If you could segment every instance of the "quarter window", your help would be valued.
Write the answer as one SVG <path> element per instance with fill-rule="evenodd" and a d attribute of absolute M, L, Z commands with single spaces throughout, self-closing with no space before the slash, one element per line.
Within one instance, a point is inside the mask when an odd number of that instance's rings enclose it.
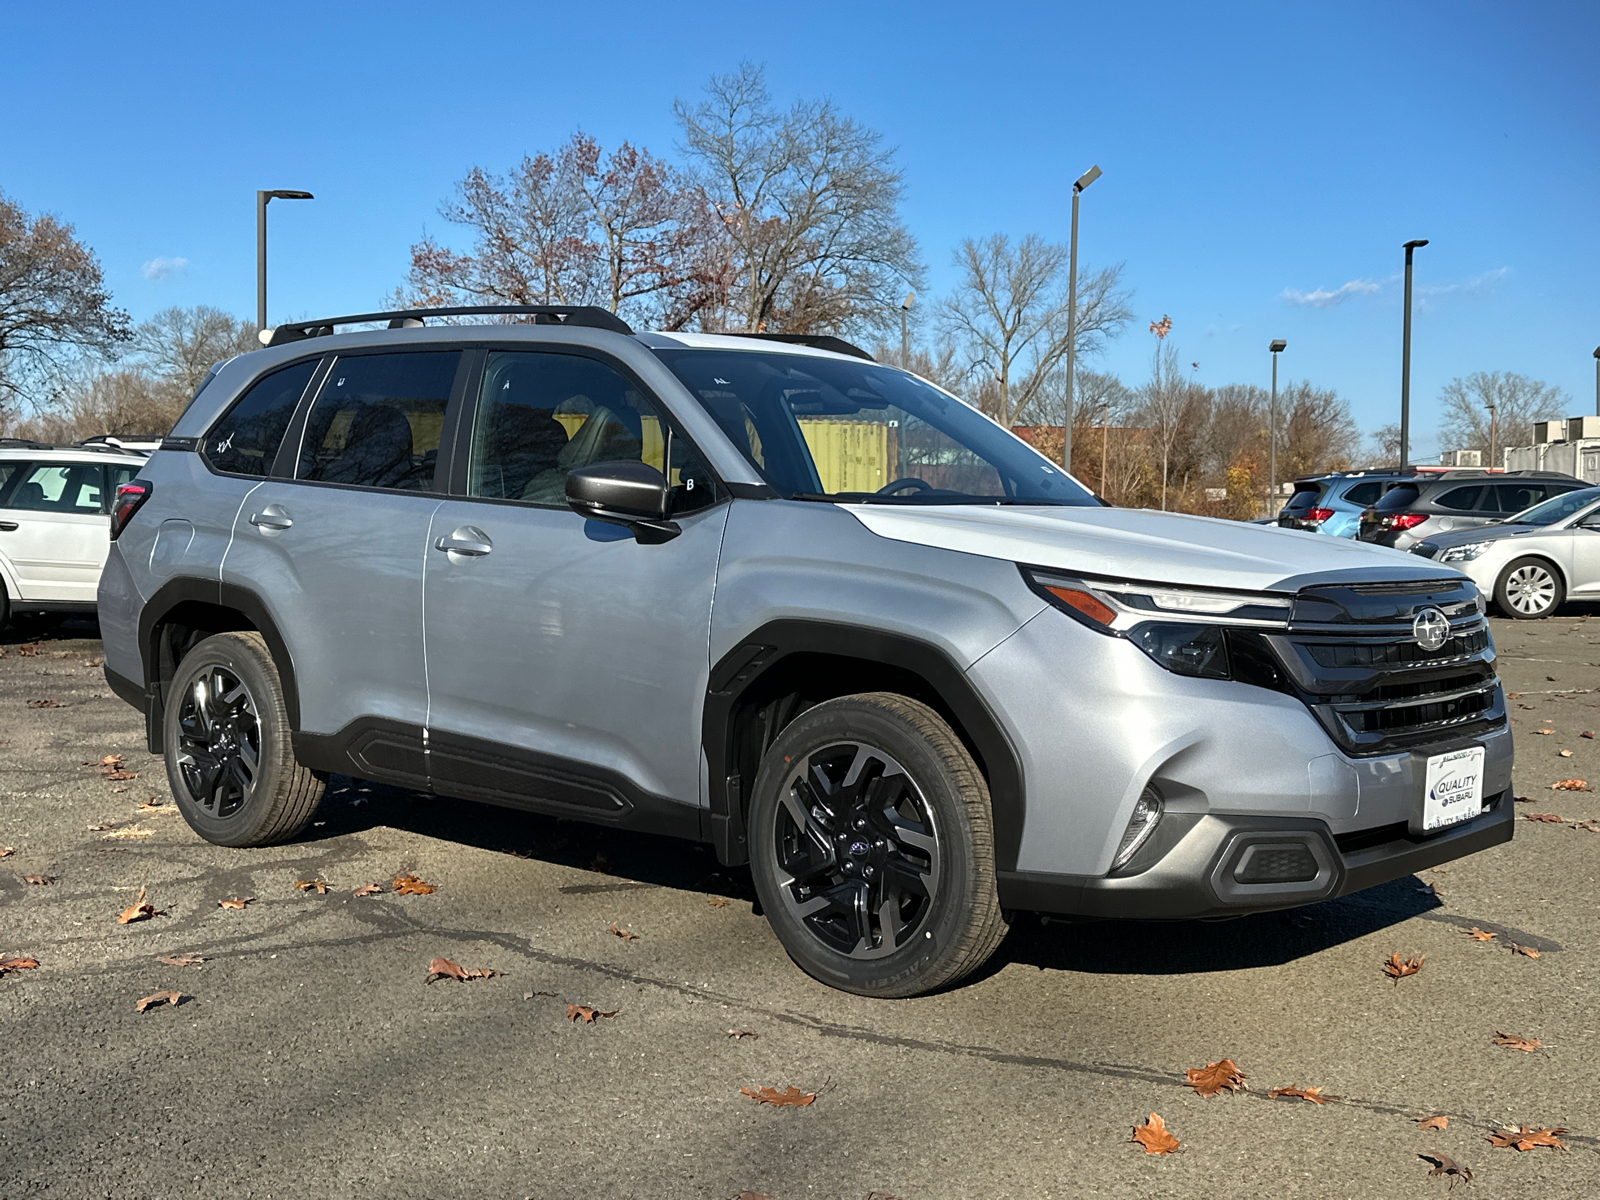
<path fill-rule="evenodd" d="M 284 435 L 319 360 L 311 359 L 290 365 L 266 376 L 253 385 L 215 426 L 205 440 L 203 451 L 208 462 L 218 471 L 263 478 L 270 473 Z"/>
<path fill-rule="evenodd" d="M 1477 506 L 1484 488 L 1480 486 L 1459 487 L 1446 492 L 1435 501 L 1438 507 L 1458 512 L 1472 512 Z"/>
<path fill-rule="evenodd" d="M 1344 500 L 1351 504 L 1365 507 L 1374 504 L 1381 496 L 1385 485 L 1378 481 L 1369 481 L 1351 487 L 1344 495 Z"/>
<path fill-rule="evenodd" d="M 566 507 L 565 478 L 570 469 L 602 462 L 643 462 L 663 472 L 674 489 L 672 511 L 681 513 L 703 507 L 715 500 L 713 476 L 693 447 L 674 432 L 632 382 L 604 363 L 582 355 L 532 352 L 492 352 L 487 359 L 477 407 L 468 471 L 468 494 L 475 497 L 513 500 L 553 507 Z"/>
<path fill-rule="evenodd" d="M 432 490 L 445 413 L 460 357 L 459 351 L 356 355 L 335 360 L 309 412 L 295 478 L 310 481 L 417 491 Z"/>

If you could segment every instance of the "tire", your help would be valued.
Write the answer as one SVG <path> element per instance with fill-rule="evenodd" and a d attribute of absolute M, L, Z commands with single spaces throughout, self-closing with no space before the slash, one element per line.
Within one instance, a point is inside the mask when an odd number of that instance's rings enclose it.
<path fill-rule="evenodd" d="M 251 631 L 210 635 L 183 657 L 170 687 L 164 718 L 167 775 L 180 812 L 194 831 L 213 844 L 234 847 L 264 846 L 292 839 L 307 826 L 322 795 L 325 783 L 293 758 L 288 717 L 278 672 L 262 636 Z"/>
<path fill-rule="evenodd" d="M 751 874 L 773 930 L 795 963 L 815 979 L 845 991 L 881 998 L 904 998 L 948 986 L 984 964 L 1008 931 L 996 891 L 991 806 L 987 784 L 964 745 L 933 709 L 909 698 L 884 692 L 832 699 L 808 710 L 783 729 L 763 760 L 750 803 Z"/>
<path fill-rule="evenodd" d="M 1494 596 L 1497 607 L 1507 617 L 1522 620 L 1542 619 L 1553 614 L 1565 600 L 1565 587 L 1559 571 L 1546 560 L 1530 556 L 1516 559 L 1505 568 L 1497 581 Z"/>

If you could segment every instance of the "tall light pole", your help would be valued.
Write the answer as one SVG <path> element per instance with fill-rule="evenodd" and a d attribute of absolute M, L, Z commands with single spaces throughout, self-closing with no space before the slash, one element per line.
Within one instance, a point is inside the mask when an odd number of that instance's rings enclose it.
<path fill-rule="evenodd" d="M 1404 299 L 1402 365 L 1399 465 L 1402 469 L 1409 465 L 1409 397 L 1412 297 L 1413 254 L 1415 249 L 1429 244 L 1427 239 L 1417 239 L 1404 242 Z"/>
<path fill-rule="evenodd" d="M 267 205 L 272 199 L 307 200 L 315 198 L 310 192 L 293 190 L 258 190 L 256 194 L 257 200 L 257 320 L 258 328 L 264 330 L 267 326 L 267 250 L 266 213 Z"/>
<path fill-rule="evenodd" d="M 1064 424 L 1063 466 L 1070 473 L 1072 461 L 1073 402 L 1074 369 L 1075 365 L 1077 262 L 1079 200 L 1082 192 L 1102 174 L 1101 169 L 1095 165 L 1074 182 L 1072 190 L 1069 255 L 1069 303 L 1067 337 Z"/>
<path fill-rule="evenodd" d="M 1492 403 L 1485 405 L 1491 417 L 1491 422 L 1489 434 L 1489 441 L 1488 462 L 1483 465 L 1488 469 L 1493 469 L 1495 462 L 1495 455 L 1497 435 L 1497 418 L 1496 405 Z"/>
<path fill-rule="evenodd" d="M 1269 411 L 1269 493 L 1266 516 L 1275 517 L 1272 506 L 1276 496 L 1276 401 L 1278 354 L 1286 348 L 1286 339 L 1273 339 L 1269 345 L 1272 366 L 1271 395 Z"/>
<path fill-rule="evenodd" d="M 1600 347 L 1597 347 L 1594 352 L 1594 356 L 1596 360 L 1596 414 L 1600 417 Z"/>
<path fill-rule="evenodd" d="M 902 369 L 909 370 L 910 366 L 909 347 L 908 316 L 914 302 L 915 292 L 908 292 L 900 307 L 901 337 Z"/>

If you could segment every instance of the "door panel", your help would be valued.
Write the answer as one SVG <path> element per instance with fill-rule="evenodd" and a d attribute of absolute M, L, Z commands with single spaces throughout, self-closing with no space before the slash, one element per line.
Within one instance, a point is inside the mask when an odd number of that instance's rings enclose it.
<path fill-rule="evenodd" d="M 1597 523 L 1575 525 L 1569 528 L 1568 535 L 1571 539 L 1569 546 L 1568 595 L 1593 596 L 1600 592 L 1600 519 L 1592 518 Z"/>
<path fill-rule="evenodd" d="M 22 600 L 95 602 L 99 577 L 109 549 L 109 518 L 105 513 L 106 485 L 105 464 L 52 461 L 32 464 L 10 483 L 5 507 L 0 509 L 0 550 L 11 563 Z"/>

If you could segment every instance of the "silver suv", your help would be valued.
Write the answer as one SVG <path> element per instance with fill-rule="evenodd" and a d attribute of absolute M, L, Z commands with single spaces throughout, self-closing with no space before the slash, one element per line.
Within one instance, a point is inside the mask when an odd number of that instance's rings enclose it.
<path fill-rule="evenodd" d="M 107 678 L 145 716 L 184 816 L 199 835 L 224 846 L 255 846 L 301 833 L 331 772 L 709 843 L 724 864 L 749 864 L 764 911 L 793 960 L 819 980 L 857 993 L 898 998 L 952 983 L 986 961 L 1018 909 L 1103 917 L 1217 917 L 1317 902 L 1510 840 L 1512 744 L 1480 593 L 1462 574 L 1411 555 L 1274 528 L 1105 506 L 1062 470 L 954 396 L 833 338 L 636 333 L 606 311 L 578 308 L 518 308 L 530 324 L 425 324 L 483 310 L 413 310 L 278 327 L 266 349 L 224 363 L 116 504 L 114 545 L 99 592 Z M 392 328 L 334 334 L 334 326 L 388 318 Z"/>

